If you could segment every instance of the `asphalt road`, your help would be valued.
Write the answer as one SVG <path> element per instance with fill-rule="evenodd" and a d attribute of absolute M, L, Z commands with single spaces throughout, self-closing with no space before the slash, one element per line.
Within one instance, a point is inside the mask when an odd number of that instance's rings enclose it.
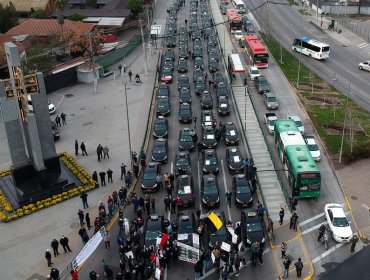
<path fill-rule="evenodd" d="M 327 61 L 318 61 L 305 56 L 294 53 L 297 58 L 303 62 L 306 66 L 331 85 L 333 85 L 333 79 L 335 79 L 334 86 L 344 94 L 348 93 L 350 87 L 350 98 L 370 111 L 370 100 L 368 91 L 369 83 L 369 72 L 358 70 L 358 64 L 362 61 L 368 59 L 368 53 L 362 51 L 356 44 L 344 46 L 344 42 L 339 42 L 330 37 L 322 30 L 309 22 L 310 18 L 302 16 L 292 7 L 288 5 L 284 1 L 279 4 L 273 3 L 269 4 L 269 15 L 267 21 L 266 14 L 266 7 L 264 6 L 253 11 L 257 7 L 266 1 L 258 0 L 260 1 L 245 1 L 247 6 L 258 20 L 261 26 L 266 28 L 268 21 L 271 34 L 288 50 L 293 53 L 291 48 L 293 40 L 302 36 L 312 38 L 329 44 L 331 48 L 330 57 Z"/>

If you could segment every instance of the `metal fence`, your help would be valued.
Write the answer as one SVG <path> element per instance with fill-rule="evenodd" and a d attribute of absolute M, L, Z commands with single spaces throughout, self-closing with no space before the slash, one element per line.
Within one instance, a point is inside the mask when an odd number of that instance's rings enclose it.
<path fill-rule="evenodd" d="M 358 35 L 368 42 L 370 42 L 370 24 L 365 24 L 361 22 L 357 19 L 356 20 L 348 17 L 335 17 L 336 21 L 340 23 L 339 24 L 345 27 Z"/>

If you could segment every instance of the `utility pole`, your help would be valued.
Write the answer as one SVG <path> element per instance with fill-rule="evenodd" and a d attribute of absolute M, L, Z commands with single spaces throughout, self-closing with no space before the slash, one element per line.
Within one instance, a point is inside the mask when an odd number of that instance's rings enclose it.
<path fill-rule="evenodd" d="M 146 9 L 147 21 L 148 30 L 150 26 L 149 8 L 149 4 L 147 4 L 145 5 Z"/>
<path fill-rule="evenodd" d="M 94 79 L 94 93 L 97 94 L 98 92 L 97 77 L 96 73 L 95 68 L 94 56 L 93 51 L 91 37 L 91 33 L 88 33 L 89 42 L 89 46 L 91 57 L 93 71 Z"/>
<path fill-rule="evenodd" d="M 343 125 L 342 134 L 340 150 L 339 157 L 339 163 L 340 165 L 342 160 L 342 156 L 344 141 L 345 131 L 347 115 L 348 103 L 350 92 L 351 87 L 351 83 L 349 83 L 349 87 L 347 96 L 346 105 L 344 120 Z"/>
<path fill-rule="evenodd" d="M 148 73 L 147 56 L 145 44 L 144 34 L 143 32 L 142 19 L 140 19 L 138 20 L 140 27 L 141 31 L 142 43 L 142 47 L 143 49 L 145 62 L 144 65 L 145 74 L 147 75 Z"/>
<path fill-rule="evenodd" d="M 269 6 L 268 2 L 269 4 L 268 0 L 266 0 L 266 22 L 267 20 L 266 27 L 266 34 L 269 35 L 270 35 L 270 31 L 269 18 Z"/>
<path fill-rule="evenodd" d="M 128 133 L 128 137 L 129 151 L 129 157 L 131 162 L 130 166 L 133 167 L 132 156 L 131 140 L 130 131 L 129 113 L 128 110 L 127 92 L 127 85 L 125 81 L 124 88 L 125 101 L 126 113 L 126 117 Z"/>

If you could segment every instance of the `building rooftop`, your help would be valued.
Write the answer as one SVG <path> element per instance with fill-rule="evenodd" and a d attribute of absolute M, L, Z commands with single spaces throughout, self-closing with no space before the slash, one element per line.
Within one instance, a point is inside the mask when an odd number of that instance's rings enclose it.
<path fill-rule="evenodd" d="M 31 10 L 32 7 L 35 10 L 48 10 L 49 8 L 49 4 L 50 0 L 0 0 L 0 3 L 4 6 L 5 6 L 10 2 L 12 2 L 15 7 L 15 8 L 18 13 L 21 12 L 25 12 L 29 13 Z"/>

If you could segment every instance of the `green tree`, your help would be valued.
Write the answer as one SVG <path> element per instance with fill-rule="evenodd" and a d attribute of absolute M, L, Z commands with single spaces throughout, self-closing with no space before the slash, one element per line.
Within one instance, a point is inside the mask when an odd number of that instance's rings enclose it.
<path fill-rule="evenodd" d="M 77 13 L 75 13 L 67 17 L 67 19 L 75 21 L 83 21 L 84 17 L 85 19 L 86 17 Z"/>
<path fill-rule="evenodd" d="M 144 2 L 143 0 L 129 0 L 128 3 L 128 7 L 131 11 L 131 12 L 135 18 L 140 14 L 143 12 L 143 8 Z"/>
<path fill-rule="evenodd" d="M 48 17 L 45 11 L 41 10 L 35 10 L 31 9 L 31 13 L 30 17 L 32 18 L 39 19 L 47 19 Z"/>
<path fill-rule="evenodd" d="M 8 31 L 10 29 L 18 24 L 18 18 L 14 5 L 10 2 L 4 7 L 0 2 L 0 33 L 4 33 Z"/>
<path fill-rule="evenodd" d="M 34 72 L 40 71 L 47 75 L 51 72 L 55 60 L 53 55 L 51 54 L 51 50 L 50 46 L 46 44 L 42 44 L 38 43 L 33 45 L 28 49 L 26 51 L 26 55 L 22 59 L 22 67 L 25 74 L 36 73 Z"/>
<path fill-rule="evenodd" d="M 56 0 L 55 4 L 56 6 L 57 12 L 57 16 L 58 22 L 60 25 L 63 33 L 64 16 L 63 11 L 64 11 L 65 3 L 65 1 L 63 0 Z"/>

